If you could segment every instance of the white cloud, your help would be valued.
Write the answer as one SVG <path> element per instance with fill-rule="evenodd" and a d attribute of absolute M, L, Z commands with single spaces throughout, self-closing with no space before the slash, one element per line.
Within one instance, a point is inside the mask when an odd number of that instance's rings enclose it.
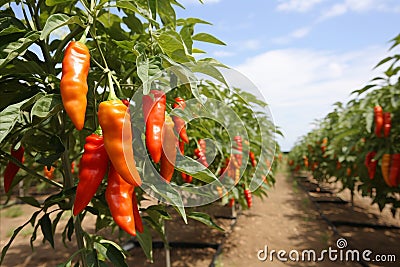
<path fill-rule="evenodd" d="M 294 39 L 298 39 L 302 38 L 306 36 L 310 33 L 311 29 L 311 27 L 302 27 L 297 29 L 296 29 L 288 34 L 283 36 L 277 37 L 272 39 L 272 42 L 276 44 L 287 44 L 294 40 Z"/>
<path fill-rule="evenodd" d="M 279 0 L 279 2 L 280 2 L 276 8 L 279 11 L 288 11 L 305 12 L 310 10 L 316 5 L 322 2 L 324 0 Z"/>
<path fill-rule="evenodd" d="M 332 104 L 338 101 L 347 101 L 351 91 L 362 87 L 377 74 L 371 69 L 386 53 L 386 47 L 371 47 L 362 50 L 339 54 L 327 51 L 316 51 L 304 49 L 287 49 L 270 51 L 249 59 L 244 63 L 236 68 L 253 82 L 262 93 L 272 109 L 276 124 L 281 127 L 286 136 L 282 144 L 283 148 L 288 150 L 299 136 L 311 130 L 311 124 L 315 118 L 322 118 L 333 109 Z"/>
<path fill-rule="evenodd" d="M 330 18 L 342 15 L 348 12 L 356 12 L 361 13 L 371 11 L 371 10 L 383 12 L 400 13 L 400 7 L 397 0 L 345 0 L 339 3 L 336 3 L 323 11 L 319 17 L 318 21 L 322 21 Z"/>

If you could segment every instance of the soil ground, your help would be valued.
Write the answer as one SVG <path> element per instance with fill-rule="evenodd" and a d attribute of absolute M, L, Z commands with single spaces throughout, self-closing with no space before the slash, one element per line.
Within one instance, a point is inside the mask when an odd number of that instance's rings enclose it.
<path fill-rule="evenodd" d="M 269 192 L 269 197 L 263 200 L 255 198 L 253 209 L 241 211 L 236 221 L 220 217 L 231 215 L 229 208 L 216 205 L 200 208 L 215 217 L 215 222 L 224 228 L 225 232 L 213 230 L 196 221 L 190 221 L 186 226 L 178 216 L 166 224 L 169 241 L 176 244 L 180 242 L 203 243 L 213 245 L 221 244 L 222 251 L 216 259 L 215 265 L 227 267 L 236 266 L 338 266 L 338 264 L 346 266 L 362 266 L 355 262 L 329 262 L 327 255 L 323 262 L 309 262 L 279 261 L 275 252 L 272 260 L 260 261 L 257 257 L 258 251 L 268 247 L 268 252 L 284 250 L 288 253 L 292 250 L 300 251 L 313 249 L 318 253 L 329 247 L 336 249 L 336 241 L 341 237 L 345 238 L 348 244 L 347 249 L 371 250 L 374 254 L 394 254 L 398 262 L 386 263 L 369 262 L 369 266 L 399 266 L 400 260 L 400 217 L 393 218 L 390 212 L 385 209 L 381 214 L 376 206 L 371 206 L 369 198 L 362 198 L 356 194 L 354 200 L 354 208 L 350 204 L 318 203 L 319 210 L 312 200 L 303 189 L 318 189 L 309 195 L 315 198 L 332 200 L 338 197 L 346 201 L 350 201 L 350 193 L 346 191 L 337 194 L 338 185 L 322 185 L 316 186 L 311 179 L 295 178 L 281 171 L 277 176 L 277 182 L 274 189 Z M 74 240 L 67 243 L 68 249 L 61 243 L 62 224 L 56 232 L 54 251 L 48 243 L 42 244 L 42 237 L 38 235 L 33 253 L 29 244 L 32 227 L 28 226 L 14 241 L 6 256 L 2 266 L 13 267 L 31 266 L 44 267 L 54 266 L 66 260 L 76 249 Z M 172 247 L 170 251 L 172 266 L 209 266 L 216 252 L 216 247 L 202 248 L 184 248 L 180 247 Z M 24 205 L 16 205 L 0 210 L 0 245 L 1 249 L 8 241 L 14 229 L 26 221 L 35 209 Z M 129 250 L 128 266 L 165 266 L 165 248 L 154 248 L 154 263 L 148 263 L 140 247 Z M 336 222 L 368 223 L 372 225 L 390 226 L 382 229 L 374 227 L 360 227 L 344 225 L 336 225 L 336 230 L 340 235 L 335 234 L 331 225 L 321 218 L 319 211 L 329 220 Z M 84 221 L 84 228 L 93 234 L 95 219 L 87 217 Z M 116 239 L 115 233 L 101 233 Z M 66 223 L 68 216 L 63 216 L 60 223 Z M 334 194 L 323 193 L 325 189 L 331 190 Z M 155 234 L 154 241 L 160 241 Z M 125 243 L 128 239 L 123 239 L 120 243 Z"/>

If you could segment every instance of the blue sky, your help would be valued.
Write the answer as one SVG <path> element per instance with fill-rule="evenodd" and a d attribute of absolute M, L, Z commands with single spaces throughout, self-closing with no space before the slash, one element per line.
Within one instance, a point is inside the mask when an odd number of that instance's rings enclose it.
<path fill-rule="evenodd" d="M 348 101 L 350 92 L 363 86 L 380 71 L 373 69 L 374 65 L 387 54 L 390 39 L 400 33 L 400 1 L 396 0 L 229 0 L 204 0 L 204 5 L 195 0 L 181 0 L 186 9 L 177 9 L 177 17 L 198 17 L 210 22 L 214 25 L 201 25 L 196 28 L 196 32 L 209 32 L 225 42 L 227 46 L 206 45 L 196 42 L 196 47 L 206 50 L 208 54 L 244 74 L 257 86 L 270 106 L 276 125 L 280 126 L 285 135 L 285 139 L 279 139 L 282 149 L 289 150 L 298 138 L 312 129 L 314 120 L 323 117 L 332 110 L 332 104 L 337 101 Z"/>

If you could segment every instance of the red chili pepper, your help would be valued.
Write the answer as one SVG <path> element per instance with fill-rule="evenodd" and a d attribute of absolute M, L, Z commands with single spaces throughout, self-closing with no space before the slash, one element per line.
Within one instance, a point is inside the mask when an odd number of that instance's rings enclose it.
<path fill-rule="evenodd" d="M 206 144 L 205 140 L 201 139 L 200 138 L 199 143 L 200 149 L 196 148 L 194 151 L 195 155 L 198 159 L 199 162 L 205 166 L 208 167 L 209 165 L 207 161 L 206 154 Z"/>
<path fill-rule="evenodd" d="M 136 236 L 135 213 L 134 209 L 137 209 L 137 205 L 133 205 L 134 186 L 128 183 L 120 176 L 111 164 L 110 169 L 108 176 L 108 184 L 106 189 L 105 196 L 107 202 L 110 209 L 111 214 L 116 224 L 132 236 Z M 136 217 L 136 222 L 138 219 Z"/>
<path fill-rule="evenodd" d="M 177 138 L 174 132 L 174 124 L 170 116 L 166 116 L 165 120 L 165 124 L 163 128 L 163 133 L 162 137 L 163 143 L 161 158 L 160 163 L 160 173 L 163 178 L 168 182 L 170 182 L 172 178 L 174 171 L 174 167 L 176 160 L 176 154 L 177 156 L 176 148 Z"/>
<path fill-rule="evenodd" d="M 256 167 L 257 163 L 255 158 L 255 154 L 251 151 L 249 151 L 249 155 L 251 163 L 253 167 Z"/>
<path fill-rule="evenodd" d="M 149 95 L 145 95 L 142 99 L 143 103 L 143 114 L 146 126 L 146 146 L 149 152 L 151 157 L 156 164 L 160 161 L 162 149 L 162 128 L 165 120 L 166 102 L 166 97 L 165 93 L 159 90 L 151 90 Z"/>
<path fill-rule="evenodd" d="M 393 187 L 397 187 L 399 185 L 400 169 L 400 155 L 399 153 L 397 154 L 393 154 L 391 158 L 390 170 L 389 179 L 390 183 Z"/>
<path fill-rule="evenodd" d="M 378 105 L 374 107 L 375 126 L 375 133 L 377 137 L 381 137 L 382 136 L 381 134 L 384 122 L 383 121 L 383 112 L 382 107 L 381 107 Z"/>
<path fill-rule="evenodd" d="M 368 170 L 369 177 L 371 180 L 374 179 L 376 172 L 377 165 L 378 161 L 374 160 L 374 158 L 376 155 L 376 151 L 370 151 L 366 156 L 365 161 L 364 163 Z"/>
<path fill-rule="evenodd" d="M 172 118 L 175 124 L 175 129 L 179 135 L 181 140 L 186 143 L 189 143 L 189 140 L 187 135 L 185 121 L 181 118 L 177 116 L 172 116 Z M 178 108 L 182 110 L 183 110 L 186 108 L 186 104 L 183 98 L 179 97 L 175 98 L 176 103 L 173 104 L 173 109 Z"/>
<path fill-rule="evenodd" d="M 122 99 L 123 104 L 128 107 L 129 107 L 129 101 L 126 99 Z"/>
<path fill-rule="evenodd" d="M 383 120 L 384 126 L 383 124 L 384 137 L 389 137 L 391 128 L 391 113 L 389 112 L 384 112 L 383 115 Z"/>
<path fill-rule="evenodd" d="M 88 204 L 92 198 L 94 196 L 106 173 L 108 168 L 109 158 L 104 146 L 103 137 L 96 134 L 92 134 L 86 138 L 86 142 L 84 146 L 84 152 L 80 161 L 79 168 L 79 180 L 78 185 L 76 191 L 76 195 L 74 203 L 73 212 L 75 216 L 81 212 Z"/>
<path fill-rule="evenodd" d="M 229 207 L 233 207 L 235 203 L 235 199 L 233 197 L 229 199 Z"/>
<path fill-rule="evenodd" d="M 244 192 L 245 199 L 247 203 L 248 208 L 251 208 L 252 206 L 252 195 L 250 190 L 249 189 L 245 189 Z"/>
<path fill-rule="evenodd" d="M 20 167 L 16 165 L 11 161 L 9 161 L 4 172 L 4 188 L 6 193 L 8 193 L 10 189 L 13 180 L 20 168 Z M 24 148 L 23 149 L 22 145 L 16 150 L 11 149 L 11 156 L 20 162 L 23 163 Z"/>

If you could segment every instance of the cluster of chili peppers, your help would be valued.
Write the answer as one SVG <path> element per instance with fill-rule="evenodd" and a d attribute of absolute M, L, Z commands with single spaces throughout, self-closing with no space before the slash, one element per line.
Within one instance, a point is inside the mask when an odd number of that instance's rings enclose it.
<path fill-rule="evenodd" d="M 128 109 L 127 105 L 116 97 L 113 88 L 110 88 L 110 93 L 107 101 L 100 103 L 98 113 L 100 128 L 93 134 L 87 137 L 79 167 L 79 178 L 73 210 L 73 215 L 78 215 L 88 204 L 96 192 L 108 170 L 108 183 L 106 191 L 106 199 L 115 222 L 123 229 L 132 235 L 136 235 L 135 224 L 138 231 L 143 231 L 133 188 L 141 184 L 141 179 L 136 168 L 132 146 L 132 136 Z M 62 64 L 62 75 L 60 85 L 60 90 L 64 108 L 77 130 L 82 130 L 84 125 L 87 102 L 86 96 L 88 91 L 87 78 L 90 66 L 90 53 L 86 45 L 80 41 L 72 41 L 66 48 Z"/>
<path fill-rule="evenodd" d="M 383 112 L 383 110 L 381 106 L 378 105 L 374 107 L 374 113 L 375 129 L 375 133 L 378 138 L 382 137 L 382 132 L 383 130 L 383 135 L 386 139 L 390 136 L 391 126 L 391 113 L 389 112 Z"/>

